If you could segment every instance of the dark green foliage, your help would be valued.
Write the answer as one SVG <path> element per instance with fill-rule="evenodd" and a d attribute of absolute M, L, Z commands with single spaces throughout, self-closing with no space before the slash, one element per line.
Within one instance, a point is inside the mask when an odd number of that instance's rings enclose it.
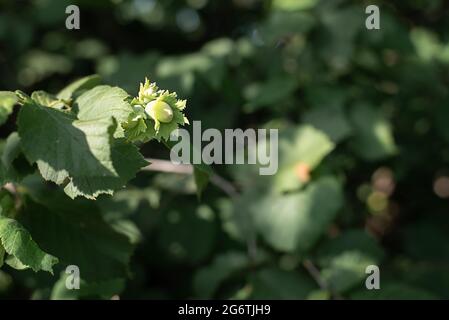
<path fill-rule="evenodd" d="M 30 1 L 2 0 L 0 4 L 0 183 L 0 298 L 54 299 L 119 298 L 358 299 L 449 299 L 449 34 L 448 3 L 442 0 L 422 1 L 376 1 L 381 13 L 381 30 L 368 31 L 365 27 L 365 6 L 372 3 L 352 0 L 156 1 L 74 1 L 81 8 L 81 30 L 64 29 L 65 7 L 72 2 L 58 0 Z M 201 120 L 203 128 L 279 128 L 279 170 L 275 176 L 260 176 L 255 166 L 235 165 L 196 166 L 192 175 L 139 171 L 146 164 L 135 145 L 129 144 L 118 122 L 126 120 L 131 106 L 124 98 L 138 95 L 138 84 L 146 76 L 189 102 L 185 113 L 189 120 Z M 65 287 L 65 268 L 73 263 L 81 268 L 82 290 L 69 292 Z M 145 158 L 168 158 L 167 148 L 154 140 L 138 146 Z M 372 264 L 380 266 L 381 290 L 365 290 L 365 268 Z M 233 192 L 224 193 L 208 176 L 218 174 L 234 185 Z M 319 271 L 319 282 L 312 274 L 310 266 Z M 71 112 L 66 110 L 66 103 L 74 102 Z M 20 98 L 25 105 L 14 108 Z M 28 97 L 15 89 L 34 94 Z M 109 112 L 112 104 L 120 111 Z"/>

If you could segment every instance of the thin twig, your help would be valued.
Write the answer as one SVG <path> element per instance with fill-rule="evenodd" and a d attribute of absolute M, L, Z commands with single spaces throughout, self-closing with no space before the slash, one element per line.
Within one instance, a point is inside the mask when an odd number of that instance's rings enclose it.
<path fill-rule="evenodd" d="M 234 198 L 238 196 L 238 192 L 234 185 L 222 177 L 214 173 L 213 173 L 210 178 L 211 183 L 212 183 L 216 186 L 222 190 L 231 197 Z"/>
<path fill-rule="evenodd" d="M 175 164 L 168 160 L 155 159 L 151 158 L 146 160 L 151 164 L 141 169 L 145 171 L 150 171 L 165 172 L 182 174 L 189 175 L 193 174 L 193 166 L 189 164 Z M 238 192 L 231 182 L 220 176 L 213 172 L 210 178 L 210 182 L 227 194 L 229 196 L 233 198 L 238 196 Z"/>
<path fill-rule="evenodd" d="M 14 204 L 16 211 L 19 210 L 19 209 L 22 204 L 22 200 L 17 191 L 17 188 L 15 184 L 9 182 L 9 183 L 4 184 L 2 187 L 6 190 L 11 193 L 11 194 L 14 198 Z"/>
<path fill-rule="evenodd" d="M 314 265 L 312 261 L 308 259 L 303 260 L 303 265 L 305 268 L 314 279 L 317 283 L 320 288 L 321 289 L 330 292 L 330 293 L 334 298 L 339 300 L 343 299 L 340 295 L 332 290 L 327 283 L 322 277 L 318 268 Z"/>
<path fill-rule="evenodd" d="M 15 185 L 12 183 L 5 183 L 7 184 L 3 185 L 3 188 L 10 192 L 10 193 L 15 195 L 17 192 Z"/>
<path fill-rule="evenodd" d="M 309 273 L 314 279 L 322 290 L 329 290 L 327 283 L 323 280 L 319 271 L 316 267 L 309 259 L 305 259 L 303 262 L 303 265 Z"/>
<path fill-rule="evenodd" d="M 189 175 L 193 173 L 193 166 L 189 164 L 174 164 L 168 160 L 154 159 L 150 158 L 152 159 L 145 159 L 150 162 L 150 164 L 142 169 L 142 170 L 147 171 L 156 171 L 161 172 L 176 173 Z"/>

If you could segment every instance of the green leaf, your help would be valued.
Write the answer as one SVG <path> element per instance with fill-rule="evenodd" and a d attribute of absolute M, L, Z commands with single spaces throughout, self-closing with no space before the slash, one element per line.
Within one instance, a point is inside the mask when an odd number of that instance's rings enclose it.
<path fill-rule="evenodd" d="M 194 165 L 193 168 L 193 176 L 195 180 L 196 190 L 196 194 L 198 197 L 198 199 L 200 199 L 203 192 L 209 183 L 209 179 L 211 174 L 211 170 L 208 166 L 204 165 Z"/>
<path fill-rule="evenodd" d="M 20 271 L 29 269 L 30 267 L 24 264 L 14 256 L 10 255 L 6 257 L 5 263 L 12 268 Z"/>
<path fill-rule="evenodd" d="M 59 99 L 55 96 L 44 91 L 36 91 L 32 93 L 31 98 L 39 104 L 39 105 L 61 109 L 65 106 L 66 106 L 64 102 Z"/>
<path fill-rule="evenodd" d="M 66 286 L 66 282 L 68 275 L 64 273 L 62 273 L 60 278 L 55 284 L 52 289 L 50 299 L 55 300 L 72 300 L 86 298 L 96 298 L 109 299 L 113 296 L 119 294 L 125 287 L 125 279 L 113 279 L 99 282 L 95 283 L 88 283 L 82 279 L 80 281 L 80 288 L 76 290 L 69 290 Z"/>
<path fill-rule="evenodd" d="M 318 0 L 276 0 L 273 2 L 273 6 L 278 9 L 289 11 L 301 10 L 308 9 L 315 6 L 317 4 Z"/>
<path fill-rule="evenodd" d="M 331 293 L 327 290 L 314 290 L 309 293 L 307 297 L 307 300 L 330 300 L 331 298 Z"/>
<path fill-rule="evenodd" d="M 365 288 L 357 291 L 351 294 L 351 299 L 360 300 L 435 300 L 439 297 L 426 290 L 403 283 L 399 282 L 393 282 L 382 285 L 380 290 L 366 290 Z"/>
<path fill-rule="evenodd" d="M 34 172 L 35 168 L 27 161 L 22 151 L 21 146 L 21 142 L 17 132 L 12 132 L 8 137 L 5 143 L 0 143 L 0 184 L 2 185 L 9 182 L 19 183 L 24 177 Z"/>
<path fill-rule="evenodd" d="M 20 146 L 20 138 L 17 133 L 18 132 L 12 132 L 8 137 L 6 141 L 6 143 L 3 149 L 2 150 L 1 157 L 1 161 L 7 170 L 11 170 L 12 168 L 11 166 L 13 162 L 19 155 L 21 151 Z"/>
<path fill-rule="evenodd" d="M 133 110 L 130 104 L 125 100 L 128 98 L 128 94 L 121 88 L 102 85 L 103 86 L 98 86 L 84 93 L 76 99 L 74 108 L 78 111 L 77 116 L 79 120 L 95 120 L 115 118 L 119 124 L 126 121 L 129 115 Z M 123 128 L 119 125 L 116 129 L 117 130 L 114 135 L 116 137 L 124 137 Z"/>
<path fill-rule="evenodd" d="M 22 108 L 19 114 L 18 125 L 24 153 L 31 162 L 37 162 L 39 170 L 44 179 L 60 184 L 68 180 L 69 184 L 66 188 L 67 193 L 72 197 L 80 195 L 90 198 L 94 198 L 102 193 L 111 194 L 114 189 L 121 187 L 146 163 L 135 147 L 120 140 L 114 141 L 112 135 L 116 127 L 116 122 L 111 118 L 106 118 L 91 120 L 77 120 L 73 114 L 66 112 L 42 106 L 34 102 L 27 101 Z"/>
<path fill-rule="evenodd" d="M 148 163 L 139 152 L 138 148 L 134 145 L 122 139 L 118 139 L 113 142 L 111 153 L 112 162 L 117 173 L 117 176 L 103 176 L 99 175 L 83 176 L 74 175 L 71 181 L 65 186 L 64 191 L 72 198 L 79 196 L 83 196 L 90 199 L 94 199 L 101 194 L 108 194 L 112 195 L 114 191 L 124 187 L 128 181 L 135 177 L 136 173 L 143 167 L 149 164 Z"/>
<path fill-rule="evenodd" d="M 196 194 L 197 189 L 195 184 L 194 177 L 191 175 L 171 173 L 160 173 L 155 176 L 153 180 L 154 186 L 164 191 L 168 191 L 175 194 Z"/>
<path fill-rule="evenodd" d="M 2 244 L 0 242 L 0 268 L 2 267 L 4 263 L 4 259 L 6 251 L 5 250 Z"/>
<path fill-rule="evenodd" d="M 296 89 L 298 85 L 297 80 L 293 78 L 287 77 L 281 77 L 272 79 L 254 88 L 250 93 L 248 97 L 249 101 L 245 108 L 246 112 L 252 112 L 260 108 L 265 107 L 272 107 L 273 109 L 277 109 L 276 103 L 282 103 L 285 99 L 289 98 Z"/>
<path fill-rule="evenodd" d="M 259 271 L 252 277 L 251 281 L 253 288 L 253 293 L 251 297 L 253 299 L 306 299 L 310 292 L 318 288 L 312 279 L 302 272 L 287 271 L 271 267 Z"/>
<path fill-rule="evenodd" d="M 103 215 L 107 221 L 116 221 L 128 217 L 133 214 L 135 214 L 141 204 L 145 203 L 144 209 L 145 208 L 149 207 L 153 209 L 159 208 L 161 195 L 161 190 L 160 190 L 152 186 L 147 188 L 143 188 L 129 187 L 124 190 L 117 191 L 112 197 L 103 197 L 97 200 L 96 204 L 100 207 Z"/>
<path fill-rule="evenodd" d="M 303 125 L 294 130 L 293 130 L 286 134 L 285 139 L 280 140 L 280 152 L 282 152 L 285 157 L 282 164 L 295 164 L 299 162 L 308 164 L 311 168 L 315 168 L 329 152 L 333 150 L 334 145 L 325 134 L 314 128 L 309 125 Z"/>
<path fill-rule="evenodd" d="M 217 289 L 219 288 L 220 284 L 234 273 L 249 266 L 249 260 L 246 254 L 239 252 L 229 252 L 218 255 L 210 265 L 200 270 L 195 274 L 194 281 L 194 289 L 199 298 L 212 298 Z"/>
<path fill-rule="evenodd" d="M 142 234 L 137 226 L 133 221 L 129 220 L 122 219 L 120 220 L 111 220 L 113 221 L 107 220 L 107 221 L 115 231 L 126 236 L 129 240 L 131 244 L 135 245 L 141 242 L 143 237 Z"/>
<path fill-rule="evenodd" d="M 4 188 L 0 189 L 0 214 L 1 216 L 10 218 L 15 216 L 17 214 L 16 209 L 16 205 L 14 197 L 11 193 Z"/>
<path fill-rule="evenodd" d="M 30 234 L 20 223 L 15 220 L 1 216 L 0 217 L 0 239 L 3 246 L 7 253 L 14 256 L 21 263 L 36 272 L 41 270 L 53 273 L 53 265 L 59 262 L 57 258 L 42 251 L 32 238 Z"/>
<path fill-rule="evenodd" d="M 15 93 L 7 91 L 0 91 L 0 125 L 4 124 L 6 121 L 9 115 L 12 113 L 14 105 L 18 103 L 18 98 Z"/>
<path fill-rule="evenodd" d="M 334 149 L 335 145 L 325 134 L 309 125 L 303 125 L 293 130 L 285 131 L 279 140 L 279 156 L 280 162 L 278 172 L 273 178 L 273 189 L 278 192 L 282 192 L 294 190 L 300 188 L 304 183 L 296 173 L 296 169 L 298 165 L 305 165 L 311 171 L 320 164 L 324 157 L 330 153 Z"/>
<path fill-rule="evenodd" d="M 139 55 L 131 54 L 127 52 L 111 56 L 107 56 L 100 58 L 98 66 L 98 72 L 109 82 L 117 85 L 123 88 L 128 92 L 134 92 L 136 84 L 147 75 L 149 70 L 153 70 L 156 63 L 160 58 L 158 54 L 153 51 Z"/>
<path fill-rule="evenodd" d="M 150 120 L 146 120 L 141 116 L 135 116 L 135 114 L 131 114 L 130 117 L 131 119 L 124 123 L 122 123 L 122 127 L 124 130 L 126 139 L 130 141 L 141 141 L 146 142 L 152 138 L 148 133 L 147 129 L 153 125 Z"/>
<path fill-rule="evenodd" d="M 220 88 L 226 69 L 225 61 L 223 57 L 229 49 L 230 44 L 225 41 L 229 39 L 218 39 L 208 43 L 200 52 L 174 57 L 168 57 L 160 59 L 156 68 L 156 74 L 162 85 L 188 94 L 192 91 L 196 82 L 202 77 L 207 80 L 207 84 L 216 89 Z"/>
<path fill-rule="evenodd" d="M 405 263 L 401 264 L 399 271 L 401 275 L 401 280 L 403 280 L 409 284 L 429 291 L 444 299 L 449 299 L 449 274 L 447 271 L 447 265 L 438 262 L 433 264 L 433 263 L 424 262 L 424 263 L 416 262 L 418 263 Z"/>
<path fill-rule="evenodd" d="M 17 158 L 21 151 L 20 148 L 20 139 L 17 134 L 18 133 L 14 132 L 7 138 L 6 142 L 1 145 L 0 150 L 1 157 L 0 158 L 0 184 L 2 185 L 9 182 L 14 182 L 18 179 L 18 174 L 13 165 L 13 161 Z"/>
<path fill-rule="evenodd" d="M 428 30 L 421 28 L 414 28 L 410 33 L 410 38 L 415 48 L 418 57 L 425 62 L 430 62 L 435 59 L 445 63 L 449 63 L 449 53 L 448 46 L 443 44 L 438 37 L 438 35 Z"/>
<path fill-rule="evenodd" d="M 304 122 L 310 124 L 319 130 L 325 133 L 332 141 L 332 142 L 337 143 L 344 139 L 351 133 L 352 129 L 348 121 L 347 120 L 342 107 L 338 105 L 339 106 L 319 107 L 315 108 L 307 112 L 304 116 Z"/>
<path fill-rule="evenodd" d="M 19 129 L 19 134 L 22 140 L 22 145 L 25 155 L 33 162 L 37 162 L 40 171 L 44 179 L 53 181 L 59 184 L 71 174 L 79 176 L 117 176 L 116 172 L 112 165 L 110 157 L 110 128 L 114 129 L 115 125 L 112 121 L 78 121 L 72 114 L 56 110 L 33 103 L 24 105 L 20 112 L 18 121 Z"/>
<path fill-rule="evenodd" d="M 57 95 L 58 100 L 59 99 L 68 100 L 74 97 L 76 94 L 93 88 L 101 83 L 101 78 L 97 75 L 91 75 L 79 79 L 73 82 L 60 91 Z"/>
<path fill-rule="evenodd" d="M 104 221 L 94 204 L 83 199 L 77 200 L 71 200 L 66 197 L 58 190 L 44 189 L 44 194 L 33 194 L 33 199 L 39 203 L 29 201 L 27 206 L 20 215 L 20 221 L 30 232 L 39 244 L 47 251 L 58 257 L 62 266 L 75 265 L 79 267 L 81 278 L 89 283 L 127 277 L 128 271 L 128 264 L 134 247 L 130 242 L 127 237 L 117 232 Z"/>
<path fill-rule="evenodd" d="M 353 55 L 355 38 L 357 34 L 361 30 L 360 27 L 364 21 L 364 16 L 360 14 L 360 8 L 356 6 L 350 6 L 338 7 L 338 2 L 334 1 L 329 1 L 321 5 L 322 10 L 318 13 L 325 29 L 318 33 L 318 37 L 320 46 L 318 47 L 321 58 L 329 64 L 334 69 L 338 71 L 343 71 L 348 68 Z M 342 29 L 340 25 L 346 25 Z M 327 10 L 323 9 L 328 6 Z"/>
<path fill-rule="evenodd" d="M 169 208 L 164 212 L 160 226 L 158 241 L 160 248 L 169 255 L 169 257 L 175 261 L 194 264 L 203 260 L 212 252 L 216 238 L 216 221 L 215 214 L 209 206 L 203 205 L 197 207 L 186 203 L 181 207 L 177 206 L 173 206 Z"/>
<path fill-rule="evenodd" d="M 260 235 L 275 249 L 288 252 L 296 251 L 304 253 L 308 251 L 319 239 L 336 216 L 338 210 L 342 204 L 342 194 L 340 184 L 333 178 L 320 178 L 303 191 L 286 195 L 273 195 L 256 199 L 249 205 L 249 209 L 254 220 L 255 225 Z"/>
<path fill-rule="evenodd" d="M 372 265 L 379 265 L 384 255 L 383 250 L 375 240 L 362 230 L 348 230 L 336 239 L 331 239 L 324 243 L 317 251 L 318 264 L 321 269 L 321 273 L 323 278 L 334 291 L 341 293 L 351 289 L 358 284 L 362 285 L 367 276 L 365 272 L 367 266 Z"/>
<path fill-rule="evenodd" d="M 316 25 L 316 18 L 312 15 L 304 12 L 282 11 L 273 11 L 265 23 L 261 24 L 259 30 L 261 38 L 269 45 L 275 45 L 279 43 L 280 39 L 289 36 L 301 35 L 306 33 Z M 298 4 L 299 0 L 295 2 Z"/>
<path fill-rule="evenodd" d="M 386 119 L 382 115 L 380 111 L 365 105 L 355 106 L 350 115 L 351 121 L 354 127 L 354 133 L 351 145 L 355 152 L 361 157 L 367 160 L 379 160 L 395 154 L 397 150 L 392 133 L 390 125 Z"/>
<path fill-rule="evenodd" d="M 329 85 L 318 83 L 312 82 L 304 88 L 305 100 L 306 104 L 311 107 L 312 111 L 314 109 L 326 108 L 328 107 L 334 108 L 334 106 L 343 106 L 347 103 L 348 97 L 348 92 L 347 88 L 341 85 Z"/>

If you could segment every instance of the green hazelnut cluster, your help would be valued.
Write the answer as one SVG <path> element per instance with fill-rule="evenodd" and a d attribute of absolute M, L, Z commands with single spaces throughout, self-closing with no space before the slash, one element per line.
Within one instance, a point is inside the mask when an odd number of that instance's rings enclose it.
<path fill-rule="evenodd" d="M 186 100 L 179 100 L 176 93 L 171 93 L 167 90 L 161 90 L 157 87 L 156 83 L 152 83 L 146 78 L 144 83 L 140 83 L 140 89 L 137 97 L 133 98 L 130 102 L 133 109 L 126 122 L 122 123 L 125 135 L 130 141 L 148 141 L 154 138 L 160 141 L 161 139 L 168 140 L 171 132 L 176 129 L 180 125 L 189 124 L 188 119 L 184 116 L 183 111 L 186 107 Z"/>

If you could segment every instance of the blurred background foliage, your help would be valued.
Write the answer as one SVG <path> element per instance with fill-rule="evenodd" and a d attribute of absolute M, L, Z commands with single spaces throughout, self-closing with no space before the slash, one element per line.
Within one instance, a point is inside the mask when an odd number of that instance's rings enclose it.
<path fill-rule="evenodd" d="M 0 272 L 0 298 L 70 298 L 109 297 L 119 294 L 120 298 L 160 298 L 389 299 L 449 298 L 449 3 L 442 0 L 380 1 L 308 0 L 77 0 L 0 0 L 0 90 L 44 90 L 55 93 L 71 80 L 97 72 L 108 84 L 124 87 L 132 96 L 145 76 L 188 99 L 188 118 L 202 121 L 203 128 L 278 128 L 280 133 L 279 172 L 273 176 L 259 176 L 253 166 L 214 166 L 214 170 L 237 186 L 240 195 L 231 198 L 211 184 L 198 201 L 192 177 L 168 173 L 142 172 L 126 189 L 94 202 L 79 200 L 70 203 L 62 196 L 44 191 L 46 187 L 29 176 L 24 184 L 39 205 L 30 206 L 29 232 L 50 248 L 54 230 L 48 229 L 47 236 L 38 235 L 40 222 L 45 231 L 48 213 L 69 206 L 81 225 L 86 213 L 96 214 L 106 223 L 128 237 L 128 243 L 105 233 L 100 244 L 93 238 L 99 252 L 129 253 L 129 244 L 136 245 L 125 279 L 116 277 L 115 267 L 80 243 L 74 250 L 85 250 L 88 259 L 82 269 L 94 281 L 79 291 L 65 291 L 63 275 L 59 281 L 48 275 L 4 267 Z M 381 9 L 381 30 L 368 31 L 365 27 L 365 6 L 376 3 Z M 381 290 L 365 290 L 365 266 L 375 264 L 381 267 Z M 81 9 L 81 30 L 65 30 L 65 7 L 76 3 Z M 141 147 L 146 157 L 168 158 L 167 152 L 154 142 Z M 15 127 L 14 115 L 0 129 L 2 144 Z M 89 240 L 89 227 L 82 231 L 85 242 Z M 3 194 L 1 199 L 3 207 L 11 200 Z M 55 208 L 43 209 L 50 201 Z"/>

